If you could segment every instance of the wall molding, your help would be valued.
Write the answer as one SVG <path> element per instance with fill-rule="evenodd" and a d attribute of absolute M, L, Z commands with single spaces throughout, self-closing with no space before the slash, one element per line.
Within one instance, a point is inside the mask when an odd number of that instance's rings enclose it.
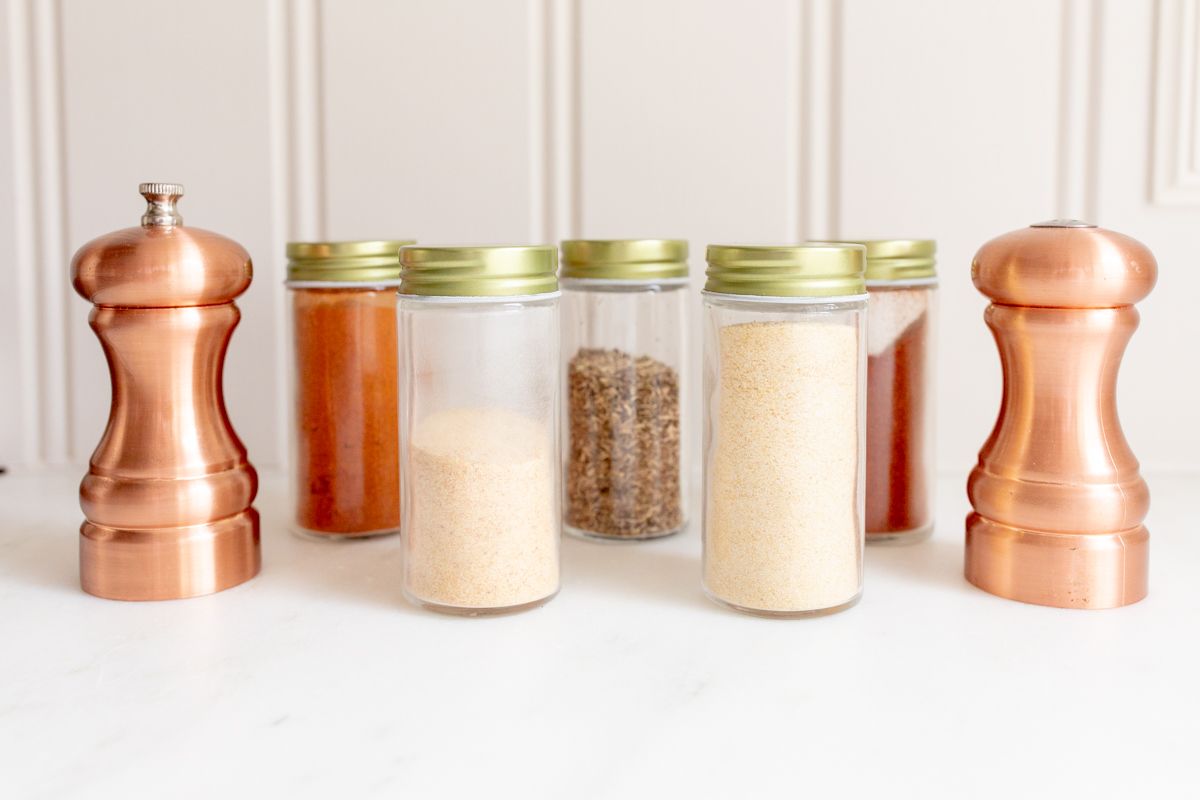
<path fill-rule="evenodd" d="M 531 0 L 529 10 L 531 51 L 530 68 L 530 157 L 532 186 L 531 241 L 550 243 L 578 236 L 581 225 L 580 117 L 580 0 Z"/>
<path fill-rule="evenodd" d="M 268 0 L 267 15 L 271 173 L 271 212 L 272 240 L 279 243 L 265 262 L 269 269 L 268 282 L 277 287 L 286 280 L 286 257 L 282 243 L 297 240 L 323 240 L 327 233 L 323 74 L 323 49 L 320 0 Z M 275 463 L 287 464 L 290 380 L 289 367 L 288 292 L 273 292 L 275 377 L 276 395 L 273 404 L 276 410 Z"/>
<path fill-rule="evenodd" d="M 21 460 L 28 465 L 68 463 L 74 455 L 71 451 L 71 415 L 69 411 L 72 383 L 68 328 L 68 305 L 71 292 L 68 258 L 61 53 L 61 26 L 58 4 L 52 0 L 12 0 L 8 3 L 14 166 L 14 243 L 20 338 L 17 346 L 22 392 L 20 400 Z"/>
<path fill-rule="evenodd" d="M 1200 206 L 1200 0 L 1158 0 L 1156 7 L 1154 97 L 1150 202 L 1163 207 Z"/>
<path fill-rule="evenodd" d="M 842 43 L 842 10 L 840 0 L 800 0 L 798 45 L 791 60 L 794 68 L 799 68 L 799 92 L 794 124 L 799 140 L 794 202 L 798 213 L 797 240 L 814 239 L 836 239 L 840 234 L 840 154 Z"/>
<path fill-rule="evenodd" d="M 1061 0 L 1061 23 L 1059 106 L 1060 112 L 1058 129 L 1056 203 L 1055 215 L 1059 218 L 1073 218 L 1094 221 L 1098 212 L 1098 166 L 1102 69 L 1101 53 L 1103 30 L 1101 5 L 1091 0 Z"/>

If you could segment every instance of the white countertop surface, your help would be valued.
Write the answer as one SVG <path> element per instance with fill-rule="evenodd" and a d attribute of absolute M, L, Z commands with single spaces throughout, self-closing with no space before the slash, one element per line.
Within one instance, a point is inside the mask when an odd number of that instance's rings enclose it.
<path fill-rule="evenodd" d="M 505 618 L 459 619 L 418 611 L 401 599 L 397 538 L 338 544 L 300 540 L 284 530 L 282 480 L 267 475 L 257 505 L 263 517 L 264 572 L 246 585 L 198 600 L 137 604 L 101 600 L 82 593 L 77 583 L 78 469 L 0 476 L 0 797 L 402 797 L 409 798 L 856 797 L 1200 797 L 1200 474 L 1151 475 L 1151 596 L 1136 606 L 1110 611 L 1067 611 L 1017 604 L 977 591 L 961 578 L 962 522 L 967 508 L 961 476 L 940 482 L 940 527 L 929 542 L 906 548 L 868 548 L 865 598 L 846 613 L 811 620 L 767 621 L 719 609 L 701 596 L 697 527 L 671 539 L 634 546 L 565 541 L 563 592 L 544 608 Z"/>

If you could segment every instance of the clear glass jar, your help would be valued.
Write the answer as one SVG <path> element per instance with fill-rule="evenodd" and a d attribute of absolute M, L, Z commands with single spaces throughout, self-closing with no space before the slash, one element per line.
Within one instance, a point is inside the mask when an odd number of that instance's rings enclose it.
<path fill-rule="evenodd" d="M 396 311 L 395 292 L 399 282 L 398 250 L 406 241 L 380 241 L 288 243 L 289 326 L 291 330 L 290 487 L 291 528 L 297 533 L 328 539 L 365 537 L 398 532 L 400 523 Z"/>
<path fill-rule="evenodd" d="M 687 503 L 682 393 L 685 382 L 688 293 L 687 242 L 675 240 L 575 240 L 562 243 L 564 399 L 565 404 L 564 515 L 566 531 L 578 536 L 611 540 L 646 540 L 674 534 L 684 528 Z"/>
<path fill-rule="evenodd" d="M 806 245 L 786 247 L 708 247 L 709 271 L 703 302 L 705 310 L 704 384 L 704 493 L 703 576 L 705 592 L 719 604 L 762 616 L 796 617 L 829 613 L 850 607 L 861 597 L 863 552 L 866 293 L 863 284 L 863 247 L 854 245 Z"/>
<path fill-rule="evenodd" d="M 935 264 L 936 242 L 929 240 L 865 240 L 867 261 L 866 280 L 869 293 L 866 484 L 866 537 L 868 542 L 914 542 L 924 540 L 933 530 L 935 474 L 934 443 L 936 269 Z"/>
<path fill-rule="evenodd" d="M 437 611 L 470 615 L 516 611 L 539 606 L 559 590 L 560 491 L 559 402 L 559 295 L 556 282 L 557 250 L 551 247 L 497 247 L 441 248 L 412 247 L 401 250 L 402 274 L 399 305 L 401 360 L 401 494 L 405 595 L 415 604 Z"/>

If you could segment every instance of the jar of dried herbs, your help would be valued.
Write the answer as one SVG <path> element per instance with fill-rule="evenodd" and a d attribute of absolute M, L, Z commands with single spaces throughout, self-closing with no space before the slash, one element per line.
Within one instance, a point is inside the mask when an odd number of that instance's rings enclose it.
<path fill-rule="evenodd" d="M 562 280 L 564 315 L 565 415 L 566 432 L 564 517 L 567 531 L 579 536 L 604 539 L 643 540 L 670 535 L 684 528 L 686 507 L 681 394 L 685 378 L 688 295 L 687 242 L 677 240 L 647 239 L 639 240 L 574 240 L 562 242 Z"/>
<path fill-rule="evenodd" d="M 409 241 L 292 242 L 287 245 L 292 388 L 290 414 L 291 525 L 296 532 L 325 538 L 354 538 L 397 532 L 400 520 L 399 481 L 396 298 L 399 275 L 398 249 Z"/>
<path fill-rule="evenodd" d="M 853 606 L 862 591 L 865 344 L 867 296 L 863 280 L 864 248 L 858 244 L 786 246 L 709 246 L 705 293 L 704 424 L 705 513 L 703 539 L 703 578 L 705 591 L 720 604 L 762 616 L 796 617 L 829 613 Z"/>

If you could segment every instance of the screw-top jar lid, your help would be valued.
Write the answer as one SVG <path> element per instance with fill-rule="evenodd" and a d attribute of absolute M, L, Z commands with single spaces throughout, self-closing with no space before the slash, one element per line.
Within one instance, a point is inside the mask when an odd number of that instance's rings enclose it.
<path fill-rule="evenodd" d="M 686 278 L 688 274 L 688 245 L 686 241 L 670 239 L 631 239 L 627 240 L 568 240 L 562 242 L 562 278 L 632 281 L 649 281 L 667 279 Z"/>
<path fill-rule="evenodd" d="M 864 273 L 865 249 L 862 245 L 845 243 L 809 244 L 788 246 L 747 246 L 709 245 L 707 249 L 708 270 L 705 292 L 772 297 L 826 297 L 859 295 L 865 292 Z"/>
<path fill-rule="evenodd" d="M 847 240 L 846 243 L 863 245 L 866 250 L 866 260 L 865 277 L 867 281 L 903 281 L 936 278 L 936 241 L 927 239 L 879 239 L 877 240 Z"/>
<path fill-rule="evenodd" d="M 555 292 L 558 288 L 557 277 L 558 248 L 543 246 L 426 247 L 422 246 L 406 246 L 400 250 L 401 274 L 400 294 L 427 296 L 462 297 L 522 296 Z"/>
<path fill-rule="evenodd" d="M 385 281 L 397 281 L 400 275 L 399 251 L 402 246 L 412 244 L 415 240 L 371 240 L 365 241 L 321 242 L 289 242 L 286 248 L 289 281 L 323 281 L 369 283 Z"/>

